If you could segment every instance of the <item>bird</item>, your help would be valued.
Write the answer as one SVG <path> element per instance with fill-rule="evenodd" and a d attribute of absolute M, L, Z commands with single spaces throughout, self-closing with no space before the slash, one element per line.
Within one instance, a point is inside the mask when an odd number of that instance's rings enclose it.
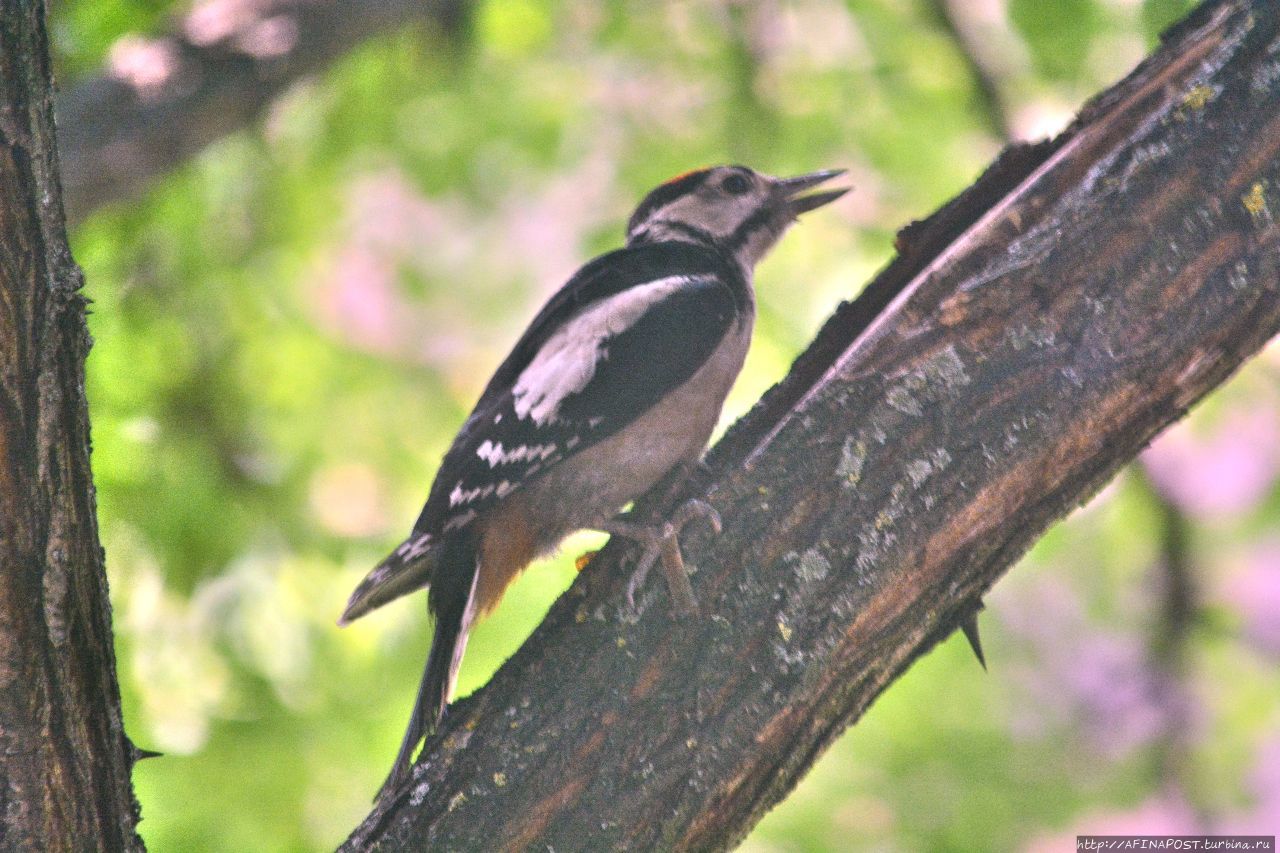
<path fill-rule="evenodd" d="M 428 587 L 428 610 L 434 621 L 433 639 L 408 726 L 391 772 L 379 793 L 397 788 L 407 776 L 415 749 L 442 721 L 473 622 L 494 608 L 508 585 L 533 559 L 553 552 L 566 535 L 593 528 L 645 544 L 626 592 L 629 602 L 650 566 L 661 558 L 674 606 L 685 611 L 695 606 L 680 556 L 678 534 L 689 521 L 703 516 L 718 531 L 720 519 L 704 501 L 688 500 L 663 523 L 645 525 L 617 514 L 681 466 L 697 466 L 748 351 L 755 314 L 753 269 L 800 215 L 839 199 L 849 187 L 809 192 L 845 172 L 835 168 L 781 179 L 735 164 L 697 169 L 672 178 L 648 193 L 627 220 L 625 245 L 584 264 L 542 307 L 492 376 L 443 459 L 411 535 L 367 574 L 352 594 L 338 623 L 343 626 L 394 599 Z"/>

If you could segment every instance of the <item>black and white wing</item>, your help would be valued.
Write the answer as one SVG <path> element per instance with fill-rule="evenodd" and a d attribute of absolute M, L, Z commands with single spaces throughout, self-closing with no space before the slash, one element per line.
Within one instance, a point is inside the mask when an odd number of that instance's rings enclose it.
<path fill-rule="evenodd" d="M 556 464 L 619 431 L 692 376 L 749 306 L 748 285 L 737 271 L 712 250 L 680 242 L 632 246 L 606 255 L 585 266 L 547 302 L 497 371 L 442 462 L 427 501 L 409 537 L 370 572 L 353 593 L 339 624 L 344 624 L 392 600 L 429 584 L 449 532 L 465 527 L 484 510 Z"/>
<path fill-rule="evenodd" d="M 549 301 L 501 365 L 443 461 L 427 503 L 415 527 L 415 537 L 435 537 L 468 523 L 487 507 L 558 462 L 616 433 L 690 378 L 703 365 L 741 314 L 746 284 L 717 254 L 691 244 L 639 245 L 606 255 L 584 268 Z"/>

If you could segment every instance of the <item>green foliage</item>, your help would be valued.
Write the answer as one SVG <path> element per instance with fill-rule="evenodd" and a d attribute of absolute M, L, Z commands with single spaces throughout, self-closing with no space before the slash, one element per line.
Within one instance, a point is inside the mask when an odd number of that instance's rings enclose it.
<path fill-rule="evenodd" d="M 49 3 L 45 6 L 54 7 L 50 33 L 59 79 L 94 73 L 109 54 L 111 46 L 124 34 L 153 37 L 163 32 L 173 5 L 169 0 L 100 0 L 96 2 Z"/>
<path fill-rule="evenodd" d="M 742 413 L 784 370 L 832 309 L 890 257 L 893 230 L 935 208 L 974 178 L 1003 142 L 989 135 L 965 52 L 925 5 L 872 0 L 721 4 L 577 3 L 487 0 L 458 37 L 412 29 L 366 44 L 281 99 L 258 126 L 218 142 L 138 201 L 99 212 L 72 235 L 94 305 L 88 380 L 101 522 L 110 571 L 127 726 L 137 744 L 167 753 L 136 769 L 144 837 L 155 851 L 331 849 L 361 818 L 397 747 L 428 642 L 422 596 L 399 602 L 341 632 L 333 623 L 355 581 L 410 528 L 440 457 L 489 373 L 532 312 L 580 261 L 618 244 L 627 209 L 655 182 L 699 164 L 736 160 L 778 173 L 848 166 L 856 192 L 796 230 L 757 276 L 762 314 L 754 347 L 725 418 Z M 1047 538 L 999 591 L 984 622 L 994 672 L 985 677 L 954 640 L 893 687 L 746 844 L 749 850 L 1006 849 L 1074 827 L 1085 815 L 1134 807 L 1158 789 L 1149 739 L 1115 744 L 1089 726 L 1090 697 L 1051 699 L 1034 676 L 1061 663 L 1018 615 L 1048 600 L 1061 603 L 1057 641 L 1098 634 L 1122 651 L 1141 641 L 1152 613 L 1132 605 L 1156 558 L 1150 494 L 1129 481 Z M 990 68 L 1012 127 L 1035 132 L 1125 69 L 1109 46 L 1140 44 L 1186 6 L 1172 1 L 1014 3 L 995 26 L 1010 55 Z M 1242 615 L 1219 603 L 1201 656 L 1224 707 L 1192 755 L 1242 806 L 1251 750 L 1277 714 L 1275 676 L 1237 646 Z M 572 559 L 600 541 L 585 535 L 528 571 L 470 643 L 460 689 L 473 690 L 514 650 L 573 576 Z M 92 72 L 128 32 L 158 33 L 179 10 L 167 4 L 70 0 L 53 5 L 63 88 Z M 1280 503 L 1274 492 L 1229 530 L 1212 526 L 1212 545 L 1228 552 L 1274 526 Z M 1217 807 L 1207 784 L 1191 792 Z"/>
<path fill-rule="evenodd" d="M 1011 0 L 1009 6 L 1011 21 L 1023 37 L 1036 63 L 1037 70 L 1051 79 L 1068 80 L 1078 77 L 1083 66 L 1087 62 L 1091 45 L 1099 30 L 1100 7 L 1091 0 L 1056 0 L 1050 3 L 1039 0 Z"/>
<path fill-rule="evenodd" d="M 1197 5 L 1193 0 L 1144 0 L 1141 12 L 1142 23 L 1150 41 L 1154 42 L 1161 33 L 1188 14 Z"/>

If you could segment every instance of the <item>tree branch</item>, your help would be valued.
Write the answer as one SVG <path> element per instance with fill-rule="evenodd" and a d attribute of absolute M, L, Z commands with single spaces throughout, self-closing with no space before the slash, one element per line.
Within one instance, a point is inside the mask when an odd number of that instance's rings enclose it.
<path fill-rule="evenodd" d="M 1016 135 L 1010 121 L 1001 92 L 1000 81 L 997 74 L 985 64 L 978 48 L 959 22 L 950 0 L 929 0 L 925 7 L 932 15 L 937 25 L 953 44 L 973 83 L 976 103 L 989 132 L 998 139 L 1007 142 L 1014 140 Z"/>
<path fill-rule="evenodd" d="M 136 754 L 124 735 L 114 660 L 107 586 L 97 531 L 95 499 L 89 465 L 89 426 L 84 392 L 84 362 L 89 346 L 80 276 L 67 247 L 59 183 L 44 3 L 7 4 L 0 28 L 0 210 L 0 847 L 11 850 L 142 849 L 134 828 L 139 818 L 128 775 Z"/>
<path fill-rule="evenodd" d="M 1177 28 L 1157 54 L 1088 106 L 1070 129 L 1051 145 L 1012 149 L 979 184 L 927 222 L 903 232 L 899 256 L 854 304 L 841 308 L 794 370 L 713 452 L 711 500 L 726 521 L 723 536 L 684 542 L 703 616 L 674 622 L 661 586 L 651 584 L 632 615 L 621 602 L 629 564 L 626 546 L 607 546 L 490 684 L 454 707 L 405 789 L 379 803 L 344 849 L 723 849 L 733 846 L 894 679 L 970 614 L 982 595 L 1048 526 L 1095 491 L 1152 438 L 1280 330 L 1280 234 L 1269 208 L 1280 199 L 1280 78 L 1268 49 L 1280 35 L 1280 9 L 1274 3 L 1214 0 Z"/>
<path fill-rule="evenodd" d="M 460 24 L 466 4 L 463 0 L 208 0 L 183 19 L 171 35 L 130 47 L 135 59 L 99 77 L 82 82 L 58 98 L 56 107 L 61 137 L 62 177 L 69 220 L 77 223 L 100 205 L 136 196 L 155 177 L 180 165 L 212 141 L 250 124 L 294 81 L 320 70 L 366 39 L 415 21 L 429 22 L 447 31 Z"/>
<path fill-rule="evenodd" d="M 1193 705 L 1192 691 L 1188 684 L 1188 670 L 1190 666 L 1190 642 L 1200 606 L 1197 588 L 1197 573 L 1191 554 L 1192 523 L 1182 509 L 1153 482 L 1145 466 L 1135 465 L 1139 483 L 1158 516 L 1159 557 L 1155 568 L 1157 587 L 1155 591 L 1156 608 L 1148 644 L 1155 702 L 1160 711 L 1160 730 L 1154 745 L 1156 775 L 1167 788 L 1182 789 L 1192 775 L 1189 771 L 1191 730 L 1190 711 Z"/>

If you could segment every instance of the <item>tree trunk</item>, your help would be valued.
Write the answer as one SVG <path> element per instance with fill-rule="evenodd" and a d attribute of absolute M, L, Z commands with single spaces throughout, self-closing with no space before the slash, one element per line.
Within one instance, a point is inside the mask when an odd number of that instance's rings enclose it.
<path fill-rule="evenodd" d="M 0 301 L 0 775 L 0 848 L 7 850 L 142 849 L 134 828 L 139 818 L 129 779 L 134 753 L 123 732 L 113 652 L 109 605 L 89 462 L 89 430 L 84 392 L 84 362 L 89 346 L 80 274 L 67 247 L 60 191 L 43 2 L 6 4 L 0 24 Z"/>
<path fill-rule="evenodd" d="M 840 309 L 792 371 L 711 454 L 711 498 L 726 522 L 722 536 L 691 535 L 683 541 L 702 615 L 674 620 L 662 584 L 650 582 L 632 614 L 622 602 L 632 551 L 612 544 L 593 561 L 529 640 L 484 689 L 455 706 L 404 788 L 379 803 L 344 848 L 470 850 L 726 849 L 733 846 L 888 685 L 979 606 L 982 595 L 1052 522 L 1089 497 L 1152 438 L 1280 330 L 1280 234 L 1269 206 L 1280 202 L 1280 3 L 1214 0 L 1169 34 L 1157 54 L 1086 108 L 1068 132 L 1047 145 L 1011 149 L 975 187 L 900 238 L 900 255 L 855 302 Z"/>

